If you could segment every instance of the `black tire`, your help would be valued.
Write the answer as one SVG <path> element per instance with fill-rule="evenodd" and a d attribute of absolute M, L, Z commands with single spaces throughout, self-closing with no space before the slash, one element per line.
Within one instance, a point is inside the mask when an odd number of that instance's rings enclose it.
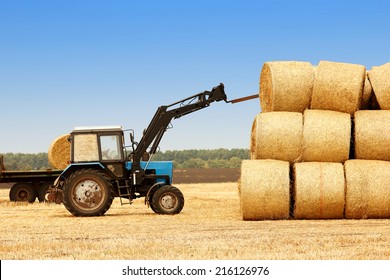
<path fill-rule="evenodd" d="M 63 204 L 69 212 L 75 216 L 99 216 L 104 215 L 111 205 L 114 197 L 112 184 L 102 172 L 92 169 L 82 169 L 73 173 L 66 181 L 63 188 Z"/>
<path fill-rule="evenodd" d="M 160 214 L 176 214 L 180 213 L 184 206 L 184 199 L 183 195 L 179 189 L 173 186 L 169 185 L 165 185 L 157 189 L 153 195 L 152 200 L 151 207 L 154 212 Z"/>
<path fill-rule="evenodd" d="M 148 200 L 150 208 L 156 213 L 159 214 L 161 214 L 157 211 L 159 210 L 155 208 L 153 204 L 153 198 L 155 191 L 155 190 L 149 195 Z"/>
<path fill-rule="evenodd" d="M 44 203 L 49 203 L 49 202 L 46 197 L 46 194 L 47 196 L 51 184 L 48 182 L 43 182 L 45 183 L 41 183 L 38 187 L 37 196 L 40 203 L 46 202 Z"/>
<path fill-rule="evenodd" d="M 17 202 L 26 202 L 33 203 L 36 199 L 36 192 L 33 187 L 30 183 L 16 183 L 11 187 L 9 195 L 10 199 L 10 201 Z"/>

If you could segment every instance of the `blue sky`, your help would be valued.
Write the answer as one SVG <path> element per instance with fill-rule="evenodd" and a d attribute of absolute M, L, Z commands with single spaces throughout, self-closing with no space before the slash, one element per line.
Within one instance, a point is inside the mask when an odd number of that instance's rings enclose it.
<path fill-rule="evenodd" d="M 169 104 L 199 92 L 209 89 L 223 81 L 229 99 L 257 93 L 261 68 L 264 62 L 275 60 L 301 60 L 317 64 L 321 60 L 327 60 L 362 64 L 368 68 L 390 62 L 390 4 L 386 1 L 324 1 L 210 1 L 131 1 L 53 0 L 49 1 L 31 0 L 0 0 L 0 152 L 23 152 L 27 153 L 46 152 L 50 144 L 56 137 L 69 132 L 76 126 L 93 125 L 117 125 L 135 129 L 137 139 L 147 126 L 158 106 Z M 203 110 L 174 121 L 174 128 L 167 132 L 160 145 L 162 150 L 186 149 L 248 148 L 252 121 L 261 108 L 257 99 L 236 105 L 216 103 Z"/>

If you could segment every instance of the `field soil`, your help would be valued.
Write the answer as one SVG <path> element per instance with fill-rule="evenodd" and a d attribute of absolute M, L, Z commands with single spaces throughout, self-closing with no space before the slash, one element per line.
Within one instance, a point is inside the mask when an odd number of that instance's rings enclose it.
<path fill-rule="evenodd" d="M 177 215 L 158 215 L 145 206 L 142 199 L 134 201 L 132 205 L 121 206 L 117 197 L 105 216 L 87 218 L 83 217 L 75 218 L 61 205 L 38 203 L 30 204 L 9 202 L 7 189 L 0 189 L 0 214 L 2 223 L 0 229 L 0 259 L 16 259 L 20 260 L 33 259 L 95 259 L 108 260 L 112 259 L 153 260 L 224 260 L 275 259 L 279 260 L 304 259 L 390 259 L 390 220 L 292 220 L 270 221 L 242 221 L 241 216 L 237 183 L 212 183 L 176 184 L 182 191 L 186 200 L 183 211 Z"/>
<path fill-rule="evenodd" d="M 173 182 L 178 184 L 189 183 L 209 183 L 230 182 L 237 182 L 240 176 L 240 169 L 238 168 L 235 169 L 231 168 L 193 168 L 189 169 L 175 169 L 173 175 Z"/>

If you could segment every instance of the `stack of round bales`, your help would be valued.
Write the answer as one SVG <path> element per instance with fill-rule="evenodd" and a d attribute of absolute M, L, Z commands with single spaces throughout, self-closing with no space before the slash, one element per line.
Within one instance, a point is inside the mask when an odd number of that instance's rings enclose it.
<path fill-rule="evenodd" d="M 389 163 L 383 161 L 390 161 L 390 111 L 374 110 L 376 98 L 381 109 L 386 108 L 390 93 L 390 63 L 373 69 L 367 73 L 364 66 L 355 64 L 321 61 L 317 67 L 305 62 L 265 62 L 260 77 L 260 100 L 262 112 L 257 115 L 253 122 L 250 141 L 250 161 L 244 161 L 241 168 L 240 199 L 243 219 L 287 219 L 286 215 L 281 215 L 277 207 L 269 205 L 278 205 L 285 210 L 290 203 L 290 216 L 299 219 L 360 218 L 388 218 L 390 204 L 388 200 L 381 202 L 376 201 L 375 190 L 389 198 L 389 183 L 390 170 Z M 286 164 L 290 167 L 289 202 L 283 198 L 277 203 L 270 201 L 270 197 L 279 196 L 281 189 L 286 190 L 286 186 L 275 180 L 273 174 L 277 174 L 282 180 Z M 364 165 L 376 176 L 363 176 L 360 181 L 350 178 L 356 178 L 356 173 L 365 172 Z M 346 214 L 357 212 L 356 207 L 365 207 L 364 214 Z M 381 210 L 371 210 L 369 199 Z M 370 194 L 366 197 L 358 195 L 366 191 Z M 361 187 L 362 182 L 367 182 L 365 188 Z M 275 207 L 274 214 L 269 212 Z M 355 162 L 349 159 L 361 159 Z M 271 202 L 266 206 L 265 201 Z M 382 172 L 388 175 L 381 176 Z"/>

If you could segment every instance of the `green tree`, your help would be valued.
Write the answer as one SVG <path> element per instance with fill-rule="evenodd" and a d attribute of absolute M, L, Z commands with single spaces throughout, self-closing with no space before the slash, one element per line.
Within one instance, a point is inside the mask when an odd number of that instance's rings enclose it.
<path fill-rule="evenodd" d="M 203 160 L 199 158 L 191 158 L 183 162 L 182 167 L 183 168 L 204 168 L 206 166 L 206 162 Z"/>
<path fill-rule="evenodd" d="M 208 163 L 208 167 L 211 168 L 227 168 L 228 166 L 228 161 L 224 159 L 213 159 L 206 162 Z"/>
<path fill-rule="evenodd" d="M 235 157 L 231 157 L 229 160 L 229 168 L 240 168 L 242 160 L 243 159 L 238 158 L 240 157 L 233 156 Z"/>

